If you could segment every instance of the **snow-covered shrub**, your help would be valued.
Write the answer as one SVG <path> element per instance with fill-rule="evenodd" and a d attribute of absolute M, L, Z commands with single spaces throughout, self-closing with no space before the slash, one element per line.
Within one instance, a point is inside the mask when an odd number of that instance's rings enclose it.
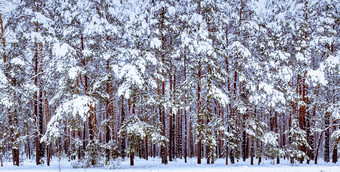
<path fill-rule="evenodd" d="M 89 141 L 89 142 L 86 147 L 85 154 L 85 155 L 80 161 L 72 163 L 71 164 L 73 168 L 83 168 L 96 167 L 103 166 L 102 159 L 102 151 L 99 140 L 95 138 L 95 139 Z"/>
<path fill-rule="evenodd" d="M 205 136 L 202 141 L 209 147 L 209 151 L 207 155 L 207 158 L 209 158 L 213 160 L 215 159 L 217 155 L 216 156 L 217 140 L 219 139 L 223 140 L 224 138 L 221 137 L 221 133 L 224 133 L 225 131 L 222 120 L 219 118 L 213 117 L 210 122 L 206 125 L 204 130 Z"/>
<path fill-rule="evenodd" d="M 264 155 L 269 158 L 273 159 L 274 158 L 282 155 L 282 152 L 280 148 L 279 147 L 278 139 L 280 135 L 274 132 L 269 132 L 267 133 L 266 133 L 262 136 L 261 141 L 263 142 L 264 146 Z"/>
<path fill-rule="evenodd" d="M 120 153 L 118 149 L 118 142 L 115 140 L 111 140 L 107 143 L 105 143 L 101 145 L 102 149 L 104 152 L 104 154 L 109 154 L 109 159 L 106 159 L 105 162 L 105 166 L 110 169 L 114 168 L 120 164 L 121 163 L 118 163 L 117 159 Z M 110 152 L 105 152 L 108 150 Z"/>
<path fill-rule="evenodd" d="M 306 139 L 306 132 L 299 127 L 296 119 L 295 118 L 292 122 L 292 126 L 291 128 L 288 132 L 288 139 L 292 140 L 291 141 L 291 142 L 286 149 L 286 154 L 288 154 L 291 159 L 305 159 L 303 158 L 309 159 L 305 152 L 301 151 L 301 150 L 303 147 L 310 150 L 311 148 Z M 292 161 L 291 161 L 292 163 L 294 162 Z"/>
<path fill-rule="evenodd" d="M 231 152 L 233 153 L 228 155 L 233 156 L 238 159 L 239 157 L 240 159 L 240 153 L 239 144 L 241 141 L 240 137 L 239 136 L 235 130 L 233 130 L 229 132 L 227 130 L 225 133 L 226 138 L 225 141 L 225 145 L 224 145 L 229 151 L 233 151 Z"/>
<path fill-rule="evenodd" d="M 130 143 L 127 149 L 128 153 L 132 153 L 136 151 L 139 145 L 139 142 L 145 138 L 147 136 L 151 139 L 149 139 L 152 143 L 162 145 L 164 140 L 166 140 L 166 138 L 165 137 L 161 135 L 161 129 L 156 126 L 151 125 L 146 122 L 140 120 L 138 116 L 131 116 L 124 121 L 122 126 L 119 132 L 119 137 L 127 137 L 130 139 Z"/>
<path fill-rule="evenodd" d="M 110 169 L 115 169 L 119 166 L 120 166 L 122 159 L 120 156 L 119 158 L 115 158 L 115 159 L 112 158 L 106 163 L 105 168 Z"/>
<path fill-rule="evenodd" d="M 98 139 L 93 139 L 92 141 L 91 139 L 86 147 L 85 155 L 84 160 L 88 162 L 89 166 L 101 166 L 101 162 L 100 159 L 102 150 L 101 149 L 100 144 Z"/>

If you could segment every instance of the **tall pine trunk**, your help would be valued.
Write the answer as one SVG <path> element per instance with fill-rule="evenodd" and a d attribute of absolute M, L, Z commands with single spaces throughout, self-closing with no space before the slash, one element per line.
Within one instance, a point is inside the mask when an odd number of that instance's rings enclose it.
<path fill-rule="evenodd" d="M 106 102 L 106 118 L 107 120 L 111 120 L 112 116 L 113 106 L 112 102 L 111 102 L 113 98 L 112 98 L 110 90 L 111 89 L 109 81 L 106 81 L 106 92 L 109 96 L 109 98 Z M 105 131 L 106 129 L 105 138 L 107 145 L 110 142 L 111 138 L 110 123 L 107 123 L 106 126 Z M 106 158 L 105 163 L 108 164 L 108 161 L 109 163 L 111 157 L 110 154 L 110 149 L 107 148 L 105 151 L 106 151 Z M 109 71 L 110 69 L 110 62 L 111 61 L 107 60 L 106 65 L 106 70 Z"/>
<path fill-rule="evenodd" d="M 200 126 L 202 122 L 201 115 L 201 97 L 200 99 L 201 93 L 201 63 L 199 60 L 198 72 L 198 76 L 197 93 L 197 111 L 198 119 L 197 123 L 198 127 L 202 127 Z M 202 149 L 201 151 L 202 146 L 201 131 L 198 132 L 197 140 L 198 138 L 197 149 L 197 163 L 200 164 L 201 164 L 201 157 Z"/>
<path fill-rule="evenodd" d="M 170 98 L 169 117 L 169 160 L 171 163 L 173 156 L 174 139 L 173 116 L 172 107 L 173 95 L 173 91 L 172 86 L 173 88 L 172 77 L 172 65 L 170 64 L 169 80 Z M 170 63 L 172 63 L 171 61 Z"/>
<path fill-rule="evenodd" d="M 2 48 L 3 54 L 2 52 L 3 61 L 4 65 L 6 62 L 6 56 L 5 49 L 6 45 L 5 42 L 4 29 L 3 24 L 2 15 L 0 12 L 0 24 L 1 42 Z M 3 151 L 4 153 L 3 147 L 0 147 L 0 154 L 1 168 L 3 165 Z M 2 146 L 2 143 L 1 144 Z"/>
<path fill-rule="evenodd" d="M 122 137 L 121 140 L 121 156 L 124 160 L 125 159 L 126 153 L 126 141 L 125 137 Z M 124 105 L 125 107 L 124 102 L 124 97 L 122 94 L 121 99 L 121 123 L 122 125 L 125 119 L 125 112 Z"/>
<path fill-rule="evenodd" d="M 184 105 L 185 103 L 184 112 L 184 117 L 183 115 L 184 119 L 184 158 L 186 164 L 187 162 L 188 147 L 187 142 L 188 144 L 188 132 L 187 125 L 188 127 L 187 116 L 187 100 L 186 93 L 185 91 L 184 100 Z M 186 51 L 184 51 L 184 79 L 185 83 L 187 79 L 186 72 Z"/>
<path fill-rule="evenodd" d="M 168 164 L 167 153 L 167 144 L 165 140 L 163 141 L 162 150 L 162 164 Z M 166 39 L 164 33 L 162 33 L 162 49 L 163 51 L 161 52 L 162 60 L 161 58 L 163 66 L 165 66 L 165 57 L 166 43 Z M 165 111 L 165 107 L 163 107 L 160 105 L 162 115 L 162 119 L 163 129 L 162 134 L 165 138 L 166 136 L 166 126 Z M 161 20 L 161 29 L 164 30 L 165 28 L 164 21 L 165 23 L 165 7 L 162 7 Z M 165 95 L 165 82 L 163 79 L 162 84 L 162 96 L 164 99 Z M 162 72 L 163 77 L 165 77 L 165 71 L 163 67 Z"/>
<path fill-rule="evenodd" d="M 329 130 L 326 130 L 325 133 L 325 138 L 324 153 L 324 161 L 326 162 L 330 162 L 330 150 L 329 146 L 330 142 L 330 134 Z M 327 112 L 325 114 L 325 128 L 329 127 L 330 123 L 330 114 L 331 113 Z M 317 158 L 316 156 L 315 158 Z"/>

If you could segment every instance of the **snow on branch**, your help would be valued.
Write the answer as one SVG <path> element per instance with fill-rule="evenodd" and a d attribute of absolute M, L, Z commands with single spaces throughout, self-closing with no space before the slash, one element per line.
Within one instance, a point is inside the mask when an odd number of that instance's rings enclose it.
<path fill-rule="evenodd" d="M 65 122 L 80 118 L 84 121 L 88 119 L 91 108 L 95 106 L 97 102 L 96 101 L 96 100 L 90 97 L 83 95 L 79 96 L 77 96 L 73 99 L 66 101 L 59 106 L 57 108 L 56 113 L 51 119 L 47 126 L 47 130 L 45 135 L 42 137 L 41 142 L 44 142 L 49 140 L 52 139 L 52 140 L 60 138 L 63 132 L 63 127 L 61 126 L 65 125 Z"/>

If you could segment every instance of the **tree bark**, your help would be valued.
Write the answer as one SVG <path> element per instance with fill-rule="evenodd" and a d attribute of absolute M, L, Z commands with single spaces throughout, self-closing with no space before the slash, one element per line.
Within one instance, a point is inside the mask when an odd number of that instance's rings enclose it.
<path fill-rule="evenodd" d="M 1 33 L 0 31 L 1 35 L 1 40 L 3 52 L 2 57 L 3 57 L 3 61 L 4 65 L 6 62 L 6 58 L 5 47 L 6 47 L 5 42 L 4 31 L 3 24 L 2 15 L 0 12 L 0 27 L 1 31 L 0 29 Z M 3 167 L 3 152 L 4 152 L 2 147 L 0 147 L 0 155 L 1 167 Z"/>
<path fill-rule="evenodd" d="M 162 159 L 162 164 L 168 164 L 167 153 L 167 144 L 165 140 L 163 141 L 162 152 L 163 152 Z M 166 39 L 164 34 L 162 32 L 162 48 L 163 52 L 161 53 L 162 59 L 162 63 L 164 67 L 165 65 L 165 54 L 164 52 L 166 48 Z M 162 119 L 163 129 L 162 134 L 165 138 L 166 137 L 166 133 L 165 112 L 165 107 L 161 107 L 162 113 Z M 162 7 L 161 20 L 161 29 L 164 30 L 165 28 L 164 21 L 165 23 L 165 9 L 166 8 Z M 165 82 L 163 79 L 162 84 L 162 96 L 164 99 L 165 95 Z M 162 74 L 165 79 L 165 72 L 163 68 L 162 70 Z"/>
<path fill-rule="evenodd" d="M 187 100 L 186 93 L 185 91 L 184 100 L 185 105 L 184 112 L 184 124 L 185 122 L 184 129 L 184 134 L 185 132 L 184 138 L 185 136 L 184 141 L 185 141 L 184 146 L 184 155 L 185 163 L 187 163 L 188 147 L 188 130 L 187 113 Z M 186 70 L 186 51 L 184 54 L 184 77 L 185 83 L 187 79 Z"/>
<path fill-rule="evenodd" d="M 278 122 L 278 114 L 275 110 L 274 122 L 275 126 L 274 127 L 275 133 L 276 133 L 280 134 L 279 133 L 278 127 L 279 129 Z M 280 156 L 277 156 L 277 158 L 276 163 L 279 164 L 280 164 Z M 280 142 L 280 140 L 278 137 L 278 142 Z"/>
<path fill-rule="evenodd" d="M 112 105 L 113 102 L 111 102 L 113 98 L 112 98 L 110 90 L 111 89 L 109 81 L 106 81 L 106 91 L 109 96 L 109 98 L 106 102 L 106 118 L 107 120 L 111 120 L 113 108 Z M 111 138 L 110 124 L 109 121 L 106 125 L 106 129 L 105 138 L 107 145 L 110 142 Z M 110 155 L 110 149 L 106 149 L 106 163 L 107 165 L 110 160 L 111 156 Z M 107 60 L 106 65 L 106 69 L 109 73 L 110 67 L 110 62 L 111 61 Z"/>
<path fill-rule="evenodd" d="M 130 152 L 130 166 L 134 166 L 134 152 Z"/>
<path fill-rule="evenodd" d="M 338 140 L 334 140 L 333 143 L 333 148 L 332 153 L 333 151 L 332 156 L 332 163 L 335 163 L 335 165 L 338 161 L 338 144 L 340 140 L 339 138 Z M 335 129 L 338 127 L 334 126 L 333 128 L 333 132 L 337 130 Z"/>
<path fill-rule="evenodd" d="M 326 162 L 330 162 L 330 150 L 329 146 L 330 142 L 330 134 L 329 130 L 326 130 L 325 133 L 325 139 L 324 154 L 324 161 Z M 325 114 L 325 126 L 326 128 L 329 127 L 330 115 L 329 111 L 328 113 L 327 111 Z M 316 157 L 315 157 L 316 159 L 318 158 Z"/>
<path fill-rule="evenodd" d="M 169 117 L 169 160 L 171 163 L 173 156 L 173 146 L 174 141 L 173 128 L 173 115 L 174 115 L 172 111 L 173 92 L 172 85 L 173 87 L 172 78 L 172 65 L 170 64 L 169 80 L 170 98 Z"/>
<path fill-rule="evenodd" d="M 201 63 L 199 60 L 198 72 L 198 76 L 197 93 L 197 108 L 198 122 L 198 127 L 201 127 L 201 121 L 202 123 L 201 114 L 201 97 L 200 99 L 201 93 Z M 197 163 L 200 164 L 201 164 L 201 150 L 202 146 L 201 131 L 198 132 L 197 140 L 198 138 L 197 151 Z"/>
<path fill-rule="evenodd" d="M 0 22 L 1 36 L 1 40 L 3 52 L 2 57 L 3 55 L 3 63 L 6 63 L 6 52 L 5 54 L 6 46 L 5 39 L 4 30 L 2 16 L 1 12 L 0 14 Z"/>

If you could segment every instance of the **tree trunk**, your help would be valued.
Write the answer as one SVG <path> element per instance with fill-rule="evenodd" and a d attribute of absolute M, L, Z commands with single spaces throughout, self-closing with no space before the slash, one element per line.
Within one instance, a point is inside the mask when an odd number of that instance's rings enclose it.
<path fill-rule="evenodd" d="M 274 127 L 275 133 L 278 133 L 279 135 L 278 127 L 279 129 L 278 122 L 278 114 L 275 110 L 274 123 Z M 277 156 L 277 158 L 276 163 L 279 164 L 280 164 L 280 156 Z M 280 140 L 278 137 L 278 142 L 280 142 Z"/>
<path fill-rule="evenodd" d="M 126 154 L 125 150 L 126 152 L 125 148 L 126 150 L 126 143 L 125 139 L 126 141 L 125 137 L 122 137 L 121 140 L 121 156 L 124 160 L 126 155 Z M 125 107 L 124 102 L 124 97 L 122 94 L 121 99 L 121 123 L 122 125 L 125 119 L 125 112 L 124 105 Z"/>
<path fill-rule="evenodd" d="M 39 141 L 40 147 L 39 145 L 40 151 L 39 149 L 40 158 L 46 157 L 44 156 L 45 154 L 45 146 L 42 142 L 41 144 L 40 142 L 41 137 L 44 133 L 43 129 L 44 125 L 43 120 L 44 116 L 43 105 L 43 93 L 44 92 L 40 91 L 39 96 Z M 40 90 L 42 90 L 41 88 Z"/>
<path fill-rule="evenodd" d="M 163 141 L 162 152 L 162 164 L 168 164 L 167 153 L 167 144 L 165 140 Z M 162 119 L 163 129 L 162 134 L 165 138 L 166 136 L 166 132 L 165 107 L 161 107 L 161 105 L 160 105 L 162 112 Z M 165 65 L 165 56 L 164 52 L 166 48 L 166 43 L 165 45 L 166 40 L 164 39 L 166 39 L 164 34 L 162 34 L 162 48 L 163 52 L 161 53 L 162 59 L 162 63 L 164 67 Z M 164 24 L 165 20 L 165 9 L 166 8 L 162 7 L 161 20 L 161 29 L 164 30 L 165 28 Z M 162 84 L 162 96 L 164 99 L 165 95 L 165 82 L 163 79 Z M 163 77 L 165 77 L 165 73 L 164 69 L 162 69 L 162 73 Z"/>
<path fill-rule="evenodd" d="M 329 146 L 330 142 L 330 133 L 328 129 L 326 132 L 325 130 L 325 140 L 324 155 L 324 161 L 326 162 L 330 162 L 330 150 Z M 331 113 L 327 112 L 325 114 L 325 126 L 326 128 L 329 127 L 330 121 L 330 114 Z M 316 159 L 318 158 L 316 157 L 315 157 Z"/>
<path fill-rule="evenodd" d="M 44 103 L 44 107 L 45 121 L 45 127 L 47 130 L 47 126 L 50 120 L 49 110 L 48 105 L 46 91 L 45 89 L 43 92 L 44 101 L 43 99 Z M 48 167 L 50 164 L 51 154 L 50 150 L 51 152 L 51 145 L 46 144 L 46 153 L 47 159 L 46 159 Z M 52 144 L 51 142 L 50 144 Z"/>
<path fill-rule="evenodd" d="M 250 164 L 253 165 L 254 165 L 254 139 L 252 136 L 251 141 L 250 155 L 251 160 Z"/>
<path fill-rule="evenodd" d="M 2 56 L 3 58 L 3 62 L 5 65 L 6 61 L 6 57 L 5 48 L 6 47 L 5 42 L 4 30 L 3 26 L 2 15 L 0 12 L 0 20 L 1 38 L 3 52 Z M 3 152 L 4 152 L 2 147 L 0 147 L 0 154 L 1 168 L 3 165 Z"/>
<path fill-rule="evenodd" d="M 109 98 L 106 102 L 106 119 L 111 121 L 113 108 L 113 102 L 111 102 L 113 98 L 112 98 L 110 89 L 111 89 L 109 81 L 107 81 L 106 84 L 106 91 L 109 96 Z M 105 138 L 107 145 L 110 142 L 111 138 L 110 123 L 109 123 L 107 124 L 106 125 L 106 129 Z M 107 165 L 110 160 L 110 149 L 106 149 L 106 163 Z M 110 62 L 111 61 L 107 60 L 106 65 L 106 70 L 109 71 L 110 71 Z"/>
<path fill-rule="evenodd" d="M 40 153 L 42 145 L 40 143 L 40 134 L 43 134 L 38 132 L 40 132 L 40 116 L 41 116 L 38 110 L 38 91 L 35 91 L 34 96 L 34 113 L 36 128 L 35 135 L 35 139 L 36 157 L 36 165 L 38 165 L 40 164 L 41 152 Z M 38 72 L 39 64 L 38 60 L 39 56 L 39 52 L 41 43 L 35 42 L 34 43 L 34 85 L 38 88 L 39 88 L 38 83 Z M 35 28 L 35 32 L 39 33 L 39 24 L 38 22 L 34 22 Z M 36 12 L 39 12 L 39 6 L 38 4 L 34 4 L 36 8 Z"/>
<path fill-rule="evenodd" d="M 313 136 L 311 136 L 311 127 L 310 122 L 311 124 L 311 119 L 310 115 L 308 115 L 308 117 L 306 119 L 306 135 L 308 144 L 311 146 L 312 150 L 313 150 L 312 139 Z M 307 155 L 309 158 L 307 160 L 307 164 L 309 164 L 311 158 L 313 161 L 312 157 L 312 153 L 311 150 L 308 149 L 307 151 Z M 309 112 L 307 113 L 309 114 Z"/>
<path fill-rule="evenodd" d="M 172 65 L 170 64 L 169 81 L 170 94 L 170 98 L 169 102 L 170 100 L 169 115 L 169 160 L 171 163 L 173 156 L 173 147 L 174 140 L 173 129 L 174 131 L 173 126 L 173 115 L 172 108 L 173 94 L 172 85 L 173 87 L 172 78 Z"/>
<path fill-rule="evenodd" d="M 195 151 L 194 146 L 195 148 L 193 134 L 192 119 L 190 115 L 189 116 L 189 141 L 190 153 L 189 155 L 191 159 L 194 155 L 194 149 Z"/>
<path fill-rule="evenodd" d="M 334 140 L 333 143 L 333 148 L 332 153 L 333 151 L 332 157 L 332 161 L 333 163 L 337 163 L 338 159 L 338 148 L 339 138 L 338 140 Z M 336 126 L 333 127 L 333 132 L 336 131 Z"/>
<path fill-rule="evenodd" d="M 148 159 L 148 136 L 145 137 L 144 148 L 144 157 L 147 161 Z"/>
<path fill-rule="evenodd" d="M 130 166 L 134 166 L 134 152 L 130 152 Z"/>
<path fill-rule="evenodd" d="M 8 115 L 9 121 L 9 125 L 14 127 L 12 128 L 11 126 L 10 131 L 12 151 L 12 155 L 13 165 L 18 166 L 19 166 L 19 145 L 14 145 L 19 143 L 16 143 L 19 136 L 19 134 L 14 132 L 14 130 L 13 128 L 18 126 L 18 124 L 16 111 L 15 109 L 12 116 L 9 108 L 8 113 L 9 111 L 9 117 Z"/>
<path fill-rule="evenodd" d="M 0 159 L 1 167 L 3 167 L 3 148 L 1 146 L 0 153 Z"/>
<path fill-rule="evenodd" d="M 200 96 L 201 92 L 201 63 L 199 60 L 198 73 L 198 77 L 197 94 L 197 111 L 198 119 L 197 124 L 198 122 L 198 127 L 201 127 L 201 113 L 200 115 L 201 107 L 201 100 Z M 201 164 L 201 150 L 202 146 L 201 131 L 198 131 L 198 136 L 197 136 L 198 141 L 197 148 L 197 163 L 200 164 Z M 201 130 L 200 128 L 199 130 Z"/>
<path fill-rule="evenodd" d="M 226 156 L 225 154 L 226 159 L 225 163 L 226 161 L 226 165 L 228 165 L 228 160 L 229 156 L 228 158 L 229 149 L 227 145 L 226 147 L 226 154 L 225 152 Z"/>
<path fill-rule="evenodd" d="M 187 117 L 187 100 L 186 93 L 185 91 L 184 100 L 185 105 L 184 110 L 184 117 L 183 115 L 184 119 L 184 157 L 185 163 L 187 163 L 188 145 L 187 146 L 188 140 L 188 129 L 187 124 L 188 126 Z M 186 73 L 186 48 L 184 51 L 184 80 L 186 83 L 187 78 Z"/>
<path fill-rule="evenodd" d="M 242 158 L 244 162 L 246 159 L 246 155 L 247 157 L 246 153 L 247 153 L 246 149 L 247 149 L 246 141 L 247 137 L 247 132 L 246 134 L 245 128 L 242 133 Z M 243 116 L 243 121 L 244 123 L 246 119 L 245 118 L 245 114 L 241 115 Z"/>
<path fill-rule="evenodd" d="M 2 14 L 0 12 L 0 23 L 1 35 L 1 39 L 3 52 L 2 57 L 3 55 L 3 63 L 6 63 L 6 52 L 5 54 L 6 50 L 5 52 L 6 48 L 5 38 L 4 31 L 3 22 L 2 18 Z"/>

